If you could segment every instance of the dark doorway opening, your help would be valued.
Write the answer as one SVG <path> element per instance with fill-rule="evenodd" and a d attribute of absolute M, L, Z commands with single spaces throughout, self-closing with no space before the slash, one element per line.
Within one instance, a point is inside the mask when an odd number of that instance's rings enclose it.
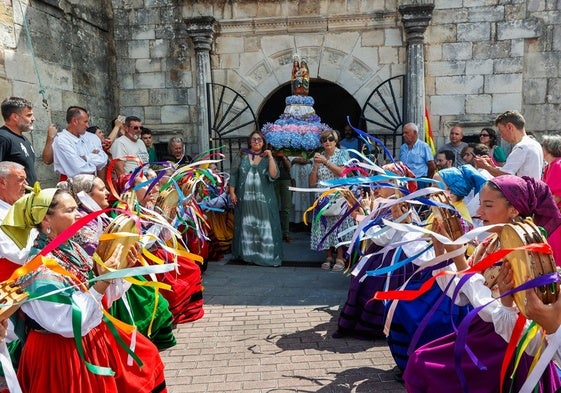
<path fill-rule="evenodd" d="M 361 109 L 352 95 L 348 93 L 345 89 L 334 83 L 323 80 L 315 79 L 310 79 L 310 91 L 309 95 L 313 97 L 315 102 L 314 108 L 317 115 L 320 116 L 322 122 L 341 132 L 346 122 L 346 117 L 349 116 L 352 124 L 356 127 L 360 118 L 361 113 Z M 291 95 L 291 87 L 289 82 L 277 88 L 264 103 L 258 115 L 258 122 L 260 126 L 268 122 L 275 122 L 284 111 L 285 107 L 285 98 Z"/>

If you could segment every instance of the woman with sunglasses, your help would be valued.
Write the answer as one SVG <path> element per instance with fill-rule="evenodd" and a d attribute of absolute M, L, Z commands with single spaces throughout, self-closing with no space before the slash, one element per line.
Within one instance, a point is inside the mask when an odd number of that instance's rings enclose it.
<path fill-rule="evenodd" d="M 498 140 L 496 132 L 494 129 L 485 127 L 481 130 L 479 136 L 480 143 L 481 143 L 488 147 L 490 151 L 490 156 L 495 164 L 495 165 L 499 166 L 503 166 L 506 161 L 507 156 L 503 148 L 498 144 Z"/>
<path fill-rule="evenodd" d="M 248 142 L 250 148 L 241 150 L 232 165 L 229 189 L 230 199 L 235 207 L 234 216 L 234 235 L 232 245 L 232 253 L 233 259 L 241 260 L 258 265 L 280 267 L 282 259 L 282 232 L 280 223 L 279 210 L 273 182 L 279 177 L 279 169 L 271 151 L 266 148 L 267 144 L 265 136 L 260 131 L 255 131 L 250 134 Z"/>
<path fill-rule="evenodd" d="M 318 182 L 325 181 L 341 177 L 344 169 L 344 165 L 349 159 L 345 150 L 342 150 L 337 147 L 338 139 L 338 133 L 334 130 L 326 130 L 319 137 L 324 149 L 323 153 L 316 153 L 313 158 L 313 166 L 309 178 L 310 187 L 316 187 Z M 333 231 L 326 237 L 331 228 L 338 223 L 341 217 L 335 216 L 323 216 L 326 220 L 326 224 L 321 223 L 313 227 L 311 238 L 311 249 L 321 251 L 325 250 L 327 254 L 325 262 L 321 266 L 322 269 L 336 271 L 340 271 L 344 270 L 346 263 L 343 254 L 344 251 L 342 247 L 335 247 L 343 240 L 350 240 L 350 234 L 348 239 L 341 239 L 337 236 L 339 231 L 343 231 L 353 225 L 351 219 L 348 217 L 342 221 L 338 231 Z M 314 217 L 311 222 L 316 222 Z"/>

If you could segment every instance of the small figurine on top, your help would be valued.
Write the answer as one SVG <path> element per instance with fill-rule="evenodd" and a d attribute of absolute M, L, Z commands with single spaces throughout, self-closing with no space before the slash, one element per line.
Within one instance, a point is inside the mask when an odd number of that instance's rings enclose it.
<path fill-rule="evenodd" d="M 307 64 L 303 59 L 301 62 L 299 57 L 296 53 L 293 58 L 293 64 L 291 81 L 292 93 L 294 95 L 299 95 L 304 96 L 308 95 L 309 91 L 309 70 Z"/>

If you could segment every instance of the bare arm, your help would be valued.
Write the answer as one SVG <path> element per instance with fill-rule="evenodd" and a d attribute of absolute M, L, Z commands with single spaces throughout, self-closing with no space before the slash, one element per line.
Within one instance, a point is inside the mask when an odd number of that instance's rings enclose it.
<path fill-rule="evenodd" d="M 428 169 L 427 173 L 427 177 L 432 178 L 433 178 L 434 175 L 436 171 L 436 166 L 435 162 L 431 160 L 427 162 Z"/>
<path fill-rule="evenodd" d="M 487 170 L 491 175 L 495 177 L 509 174 L 509 173 L 502 171 L 500 167 L 495 166 L 492 160 L 489 156 L 479 156 L 474 158 L 475 161 L 477 165 L 477 168 L 481 168 Z"/>
<path fill-rule="evenodd" d="M 108 140 L 114 141 L 119 135 L 119 131 L 121 128 L 123 124 L 121 120 L 118 117 L 115 121 L 115 126 L 107 137 Z"/>
<path fill-rule="evenodd" d="M 52 144 L 58 132 L 56 126 L 52 123 L 47 130 L 47 135 L 44 148 L 42 154 L 42 159 L 45 164 L 48 165 L 52 164 L 54 159 Z"/>
<path fill-rule="evenodd" d="M 314 162 L 311 173 L 310 172 L 309 179 L 309 185 L 310 187 L 314 187 L 317 185 L 318 177 L 317 179 L 318 173 L 318 169 L 319 165 L 318 163 L 314 161 Z"/>
<path fill-rule="evenodd" d="M 265 150 L 264 153 L 264 157 L 268 158 L 268 164 L 269 176 L 274 179 L 278 177 L 278 168 L 276 164 L 276 162 L 270 150 Z"/>

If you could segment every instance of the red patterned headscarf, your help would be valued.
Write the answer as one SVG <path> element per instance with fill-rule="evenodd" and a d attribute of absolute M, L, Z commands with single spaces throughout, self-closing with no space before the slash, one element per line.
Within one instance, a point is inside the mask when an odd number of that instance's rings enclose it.
<path fill-rule="evenodd" d="M 388 164 L 382 166 L 382 168 L 387 171 L 389 171 L 398 175 L 411 178 L 416 178 L 415 174 L 402 162 L 397 162 Z M 418 187 L 416 181 L 407 181 L 407 188 L 411 193 L 417 190 Z"/>

